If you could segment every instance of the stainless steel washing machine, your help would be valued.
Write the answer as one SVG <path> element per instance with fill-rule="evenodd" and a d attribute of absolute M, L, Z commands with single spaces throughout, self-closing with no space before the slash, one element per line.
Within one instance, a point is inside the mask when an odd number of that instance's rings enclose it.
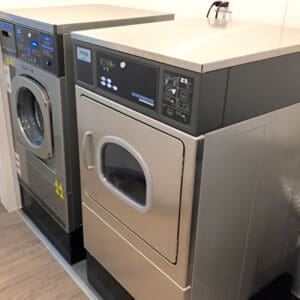
<path fill-rule="evenodd" d="M 76 262 L 84 256 L 84 251 L 82 239 L 82 222 L 81 211 L 77 132 L 72 50 L 70 32 L 76 30 L 169 20 L 175 17 L 171 14 L 106 5 L 82 5 L 75 6 L 36 8 L 0 11 L 0 39 L 4 56 L 5 74 L 10 106 L 14 137 L 16 162 L 21 188 L 23 209 L 40 228 L 70 263 Z M 86 62 L 94 60 L 90 52 L 79 50 L 82 59 Z M 90 74 L 82 74 L 82 76 L 88 78 Z"/>
<path fill-rule="evenodd" d="M 121 37 L 119 28 L 85 31 L 72 34 L 75 55 L 76 85 L 82 194 L 84 239 L 88 254 L 88 274 L 90 282 L 108 299 L 185 299 L 218 300 L 247 299 L 277 276 L 289 270 L 295 249 L 298 224 L 291 205 L 296 181 L 299 176 L 300 130 L 300 56 L 297 30 L 285 30 L 270 26 L 230 22 L 211 24 L 206 20 L 192 19 L 127 27 Z M 82 49 L 92 52 L 93 62 L 85 62 L 78 53 Z"/>

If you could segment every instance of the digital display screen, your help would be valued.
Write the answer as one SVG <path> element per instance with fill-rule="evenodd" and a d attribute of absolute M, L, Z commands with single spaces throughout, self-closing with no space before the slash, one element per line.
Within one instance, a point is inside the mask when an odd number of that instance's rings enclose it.
<path fill-rule="evenodd" d="M 42 41 L 50 43 L 53 43 L 53 38 L 49 36 L 43 35 L 40 36 L 40 37 Z"/>
<path fill-rule="evenodd" d="M 16 29 L 16 33 L 19 37 L 22 33 L 22 31 L 20 27 L 17 27 Z"/>
<path fill-rule="evenodd" d="M 114 68 L 114 64 L 112 60 L 107 59 L 103 58 L 100 58 L 100 64 L 103 68 L 103 69 L 107 71 Z"/>
<path fill-rule="evenodd" d="M 43 43 L 42 48 L 51 52 L 55 51 L 54 50 L 54 48 L 50 46 L 46 45 L 44 45 Z"/>
<path fill-rule="evenodd" d="M 14 31 L 13 30 L 13 26 L 9 24 L 0 22 L 0 29 L 3 30 L 10 32 Z"/>

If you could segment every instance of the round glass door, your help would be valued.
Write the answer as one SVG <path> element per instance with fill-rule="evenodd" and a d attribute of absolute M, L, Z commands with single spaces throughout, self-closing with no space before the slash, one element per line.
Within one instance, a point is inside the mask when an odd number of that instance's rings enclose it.
<path fill-rule="evenodd" d="M 18 117 L 20 121 L 20 125 L 22 130 L 32 145 L 36 147 L 40 147 L 44 141 L 44 120 L 41 109 L 40 105 L 37 100 L 34 94 L 27 88 L 24 87 L 19 90 L 17 102 L 17 111 Z"/>
<path fill-rule="evenodd" d="M 47 89 L 35 80 L 34 79 L 24 75 L 15 76 L 12 81 L 12 119 L 14 123 L 14 131 L 15 129 L 20 142 L 30 151 L 41 159 L 50 159 L 53 155 L 52 127 L 51 120 L 51 104 Z"/>

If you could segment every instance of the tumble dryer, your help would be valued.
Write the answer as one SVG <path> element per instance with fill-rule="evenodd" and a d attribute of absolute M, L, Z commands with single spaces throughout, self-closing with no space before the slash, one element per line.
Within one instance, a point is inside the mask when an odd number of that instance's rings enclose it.
<path fill-rule="evenodd" d="M 10 107 L 14 138 L 15 154 L 24 210 L 70 263 L 76 262 L 84 256 L 84 251 L 82 239 L 82 227 L 77 132 L 72 50 L 70 32 L 76 30 L 123 25 L 168 20 L 172 20 L 174 15 L 151 11 L 104 5 L 82 5 L 76 6 L 34 8 L 0 11 L 0 39 L 4 57 L 5 76 Z M 94 60 L 91 52 L 83 49 L 78 49 L 78 54 L 84 62 L 90 62 Z M 83 71 L 83 79 L 91 76 Z"/>
<path fill-rule="evenodd" d="M 299 32 L 270 26 L 229 22 L 218 23 L 216 27 L 206 20 L 192 19 L 127 27 L 122 36 L 119 28 L 86 31 L 72 33 L 75 57 L 76 89 L 83 210 L 84 240 L 88 255 L 88 275 L 90 282 L 106 297 L 111 292 L 116 299 L 185 299 L 218 300 L 247 299 L 266 284 L 289 269 L 294 253 L 298 227 L 291 204 L 295 182 L 299 176 L 300 130 L 300 87 L 299 83 L 300 73 Z M 78 52 L 81 48 L 92 52 L 93 62 L 83 62 Z M 116 289 L 105 289 L 107 282 L 116 285 Z M 90 76 L 82 77 L 83 71 Z"/>

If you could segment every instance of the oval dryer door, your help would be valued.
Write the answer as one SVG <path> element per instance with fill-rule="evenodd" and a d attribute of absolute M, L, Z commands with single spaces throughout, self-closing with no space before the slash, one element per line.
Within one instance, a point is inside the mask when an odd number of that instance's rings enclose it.
<path fill-rule="evenodd" d="M 40 158 L 45 159 L 51 158 L 53 155 L 52 133 L 51 122 L 50 103 L 48 95 L 44 88 L 36 81 L 26 76 L 16 76 L 12 81 L 12 99 L 13 103 L 12 108 L 12 116 L 15 127 L 14 125 L 19 140 L 27 149 Z"/>

